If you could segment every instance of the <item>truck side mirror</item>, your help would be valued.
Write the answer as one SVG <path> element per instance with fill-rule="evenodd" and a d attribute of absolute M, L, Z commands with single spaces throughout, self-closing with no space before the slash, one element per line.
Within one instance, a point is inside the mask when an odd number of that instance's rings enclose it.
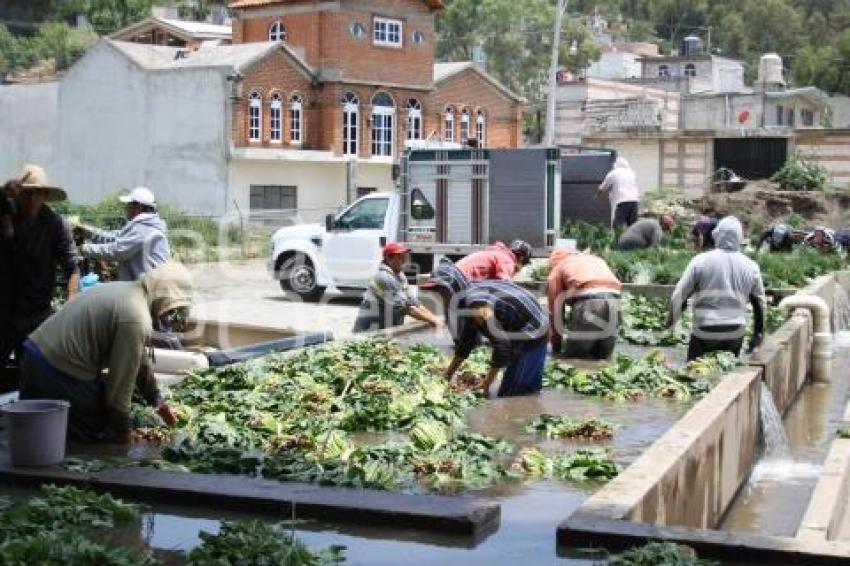
<path fill-rule="evenodd" d="M 328 214 L 325 218 L 325 228 L 327 232 L 331 232 L 334 230 L 335 226 L 335 219 L 334 215 L 330 214 Z"/>

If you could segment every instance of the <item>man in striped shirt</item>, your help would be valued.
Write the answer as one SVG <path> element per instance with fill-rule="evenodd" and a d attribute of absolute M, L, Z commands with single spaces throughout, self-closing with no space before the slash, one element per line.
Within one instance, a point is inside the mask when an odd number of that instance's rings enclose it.
<path fill-rule="evenodd" d="M 470 283 L 451 261 L 444 260 L 434 271 L 431 280 L 423 286 L 438 290 L 447 306 L 448 317 L 457 329 L 458 338 L 454 357 L 445 375 L 450 381 L 455 372 L 480 342 L 482 336 L 488 339 L 493 349 L 492 360 L 481 392 L 486 398 L 491 385 L 502 369 L 505 370 L 498 393 L 499 397 L 530 394 L 540 391 L 547 348 L 548 332 L 548 317 L 533 294 L 511 282 L 494 280 Z"/>

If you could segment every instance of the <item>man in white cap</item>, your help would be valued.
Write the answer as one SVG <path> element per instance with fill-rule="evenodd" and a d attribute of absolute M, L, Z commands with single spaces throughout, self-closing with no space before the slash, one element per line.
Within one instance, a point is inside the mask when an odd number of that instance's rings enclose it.
<path fill-rule="evenodd" d="M 0 368 L 5 365 L 12 351 L 16 351 L 20 360 L 21 345 L 26 336 L 51 315 L 54 292 L 57 285 L 57 270 L 67 283 L 67 295 L 70 300 L 79 290 L 78 254 L 70 233 L 70 228 L 63 218 L 45 203 L 65 200 L 67 196 L 64 190 L 49 183 L 44 168 L 29 164 L 24 166 L 19 175 L 5 184 L 0 195 L 0 319 Z"/>
<path fill-rule="evenodd" d="M 145 273 L 170 261 L 171 257 L 166 224 L 157 214 L 154 193 L 145 187 L 136 187 L 129 194 L 118 198 L 125 206 L 125 215 L 128 221 L 121 230 L 104 231 L 82 225 L 78 226 L 92 235 L 91 241 L 82 245 L 81 252 L 84 257 L 92 259 L 118 262 L 118 281 L 136 281 Z"/>

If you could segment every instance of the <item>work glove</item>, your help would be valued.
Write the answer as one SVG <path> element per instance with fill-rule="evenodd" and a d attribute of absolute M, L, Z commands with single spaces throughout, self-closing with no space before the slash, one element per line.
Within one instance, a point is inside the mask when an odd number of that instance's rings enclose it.
<path fill-rule="evenodd" d="M 177 420 L 167 403 L 160 401 L 157 406 L 156 409 L 157 414 L 159 415 L 168 427 L 175 427 Z"/>
<path fill-rule="evenodd" d="M 754 334 L 751 339 L 748 346 L 747 350 L 747 354 L 751 354 L 762 344 L 763 338 L 763 334 Z"/>

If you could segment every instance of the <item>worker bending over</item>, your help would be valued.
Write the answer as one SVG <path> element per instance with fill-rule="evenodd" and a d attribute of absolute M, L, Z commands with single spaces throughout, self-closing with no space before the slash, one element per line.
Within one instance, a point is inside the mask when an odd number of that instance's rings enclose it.
<path fill-rule="evenodd" d="M 653 218 L 644 218 L 639 220 L 630 226 L 619 238 L 617 247 L 621 250 L 628 250 L 643 249 L 658 246 L 662 240 L 663 234 L 669 232 L 674 225 L 674 221 L 672 217 L 668 215 L 663 215 L 657 220 Z"/>
<path fill-rule="evenodd" d="M 158 413 L 169 426 L 176 421 L 160 395 L 154 378 L 147 347 L 156 329 L 172 327 L 172 319 L 185 318 L 190 304 L 191 280 L 185 267 L 172 263 L 152 271 L 135 282 L 115 282 L 97 286 L 80 295 L 43 323 L 25 342 L 25 354 L 21 369 L 21 399 L 58 399 L 70 402 L 69 431 L 74 439 L 91 442 L 100 441 L 126 443 L 130 440 L 130 409 L 134 390 L 138 390 L 147 403 L 156 407 Z"/>
<path fill-rule="evenodd" d="M 781 252 L 791 252 L 798 241 L 798 239 L 788 225 L 781 223 L 773 225 L 761 234 L 756 250 L 761 249 L 763 245 L 767 244 L 769 251 L 774 253 Z"/>
<path fill-rule="evenodd" d="M 170 261 L 171 255 L 166 224 L 157 214 L 154 194 L 147 188 L 137 187 L 127 195 L 118 198 L 125 206 L 126 225 L 119 230 L 106 231 L 79 224 L 74 227 L 89 233 L 92 241 L 81 245 L 81 252 L 84 257 L 92 259 L 118 262 L 118 281 L 136 281 L 145 273 Z"/>
<path fill-rule="evenodd" d="M 695 250 L 706 251 L 712 249 L 716 246 L 712 234 L 718 223 L 718 219 L 704 215 L 700 215 L 697 219 L 691 231 L 692 239 Z"/>
<path fill-rule="evenodd" d="M 530 262 L 532 254 L 532 247 L 527 242 L 517 239 L 512 242 L 509 247 L 498 241 L 484 250 L 470 254 L 457 262 L 456 267 L 471 281 L 477 281 L 491 279 L 507 280 L 513 278 L 519 270 Z"/>
<path fill-rule="evenodd" d="M 12 351 L 19 357 L 22 353 L 21 346 L 26 337 L 51 315 L 55 288 L 57 284 L 57 272 L 61 273 L 67 283 L 67 299 L 72 299 L 79 291 L 78 254 L 67 223 L 45 203 L 66 200 L 66 191 L 50 184 L 44 169 L 35 165 L 25 165 L 18 176 L 4 185 L 0 201 L 0 301 L 0 367 L 4 367 Z"/>
<path fill-rule="evenodd" d="M 601 196 L 608 195 L 611 209 L 611 224 L 614 229 L 619 227 L 626 228 L 632 225 L 638 220 L 639 208 L 639 189 L 635 174 L 627 160 L 622 157 L 617 157 L 613 169 L 608 173 L 599 187 L 597 194 Z"/>
<path fill-rule="evenodd" d="M 600 360 L 609 358 L 614 350 L 618 329 L 621 284 L 604 260 L 594 255 L 565 249 L 555 249 L 550 256 L 550 271 L 547 283 L 551 343 L 553 352 L 558 353 L 564 347 L 564 356 L 572 358 Z M 571 308 L 566 324 L 566 346 L 563 345 L 564 310 L 568 304 Z"/>
<path fill-rule="evenodd" d="M 763 336 L 766 301 L 762 278 L 759 266 L 740 251 L 743 234 L 741 223 L 737 218 L 729 216 L 721 220 L 713 234 L 717 249 L 699 254 L 690 261 L 678 283 L 671 298 L 668 326 L 672 329 L 685 307 L 685 302 L 693 296 L 693 328 L 688 351 L 688 360 L 692 360 L 710 352 L 726 351 L 739 355 L 747 325 L 747 302 L 752 303 L 754 318 L 754 332 L 748 351 L 752 351 L 760 345 Z"/>
<path fill-rule="evenodd" d="M 408 261 L 409 248 L 399 243 L 387 243 L 383 249 L 383 260 L 379 268 L 378 274 L 374 277 L 364 295 L 353 330 L 355 333 L 403 325 L 406 314 L 437 329 L 440 325 L 439 319 L 427 309 L 421 305 L 418 299 L 413 293 L 402 268 Z"/>
<path fill-rule="evenodd" d="M 813 230 L 810 234 L 806 236 L 803 242 L 806 246 L 813 248 L 823 254 L 829 254 L 840 250 L 841 246 L 836 242 L 835 233 L 832 229 L 820 226 Z"/>
<path fill-rule="evenodd" d="M 506 369 L 498 392 L 499 397 L 531 394 L 540 391 L 547 347 L 548 325 L 546 314 L 533 294 L 511 282 L 494 280 L 470 282 L 451 261 L 444 260 L 434 271 L 428 285 L 438 291 L 448 306 L 449 317 L 458 321 L 455 325 L 459 330 L 455 353 L 445 376 L 449 381 L 463 362 L 479 344 L 481 337 L 487 337 L 493 350 L 492 358 L 481 392 L 487 398 L 492 384 L 502 369 Z"/>

